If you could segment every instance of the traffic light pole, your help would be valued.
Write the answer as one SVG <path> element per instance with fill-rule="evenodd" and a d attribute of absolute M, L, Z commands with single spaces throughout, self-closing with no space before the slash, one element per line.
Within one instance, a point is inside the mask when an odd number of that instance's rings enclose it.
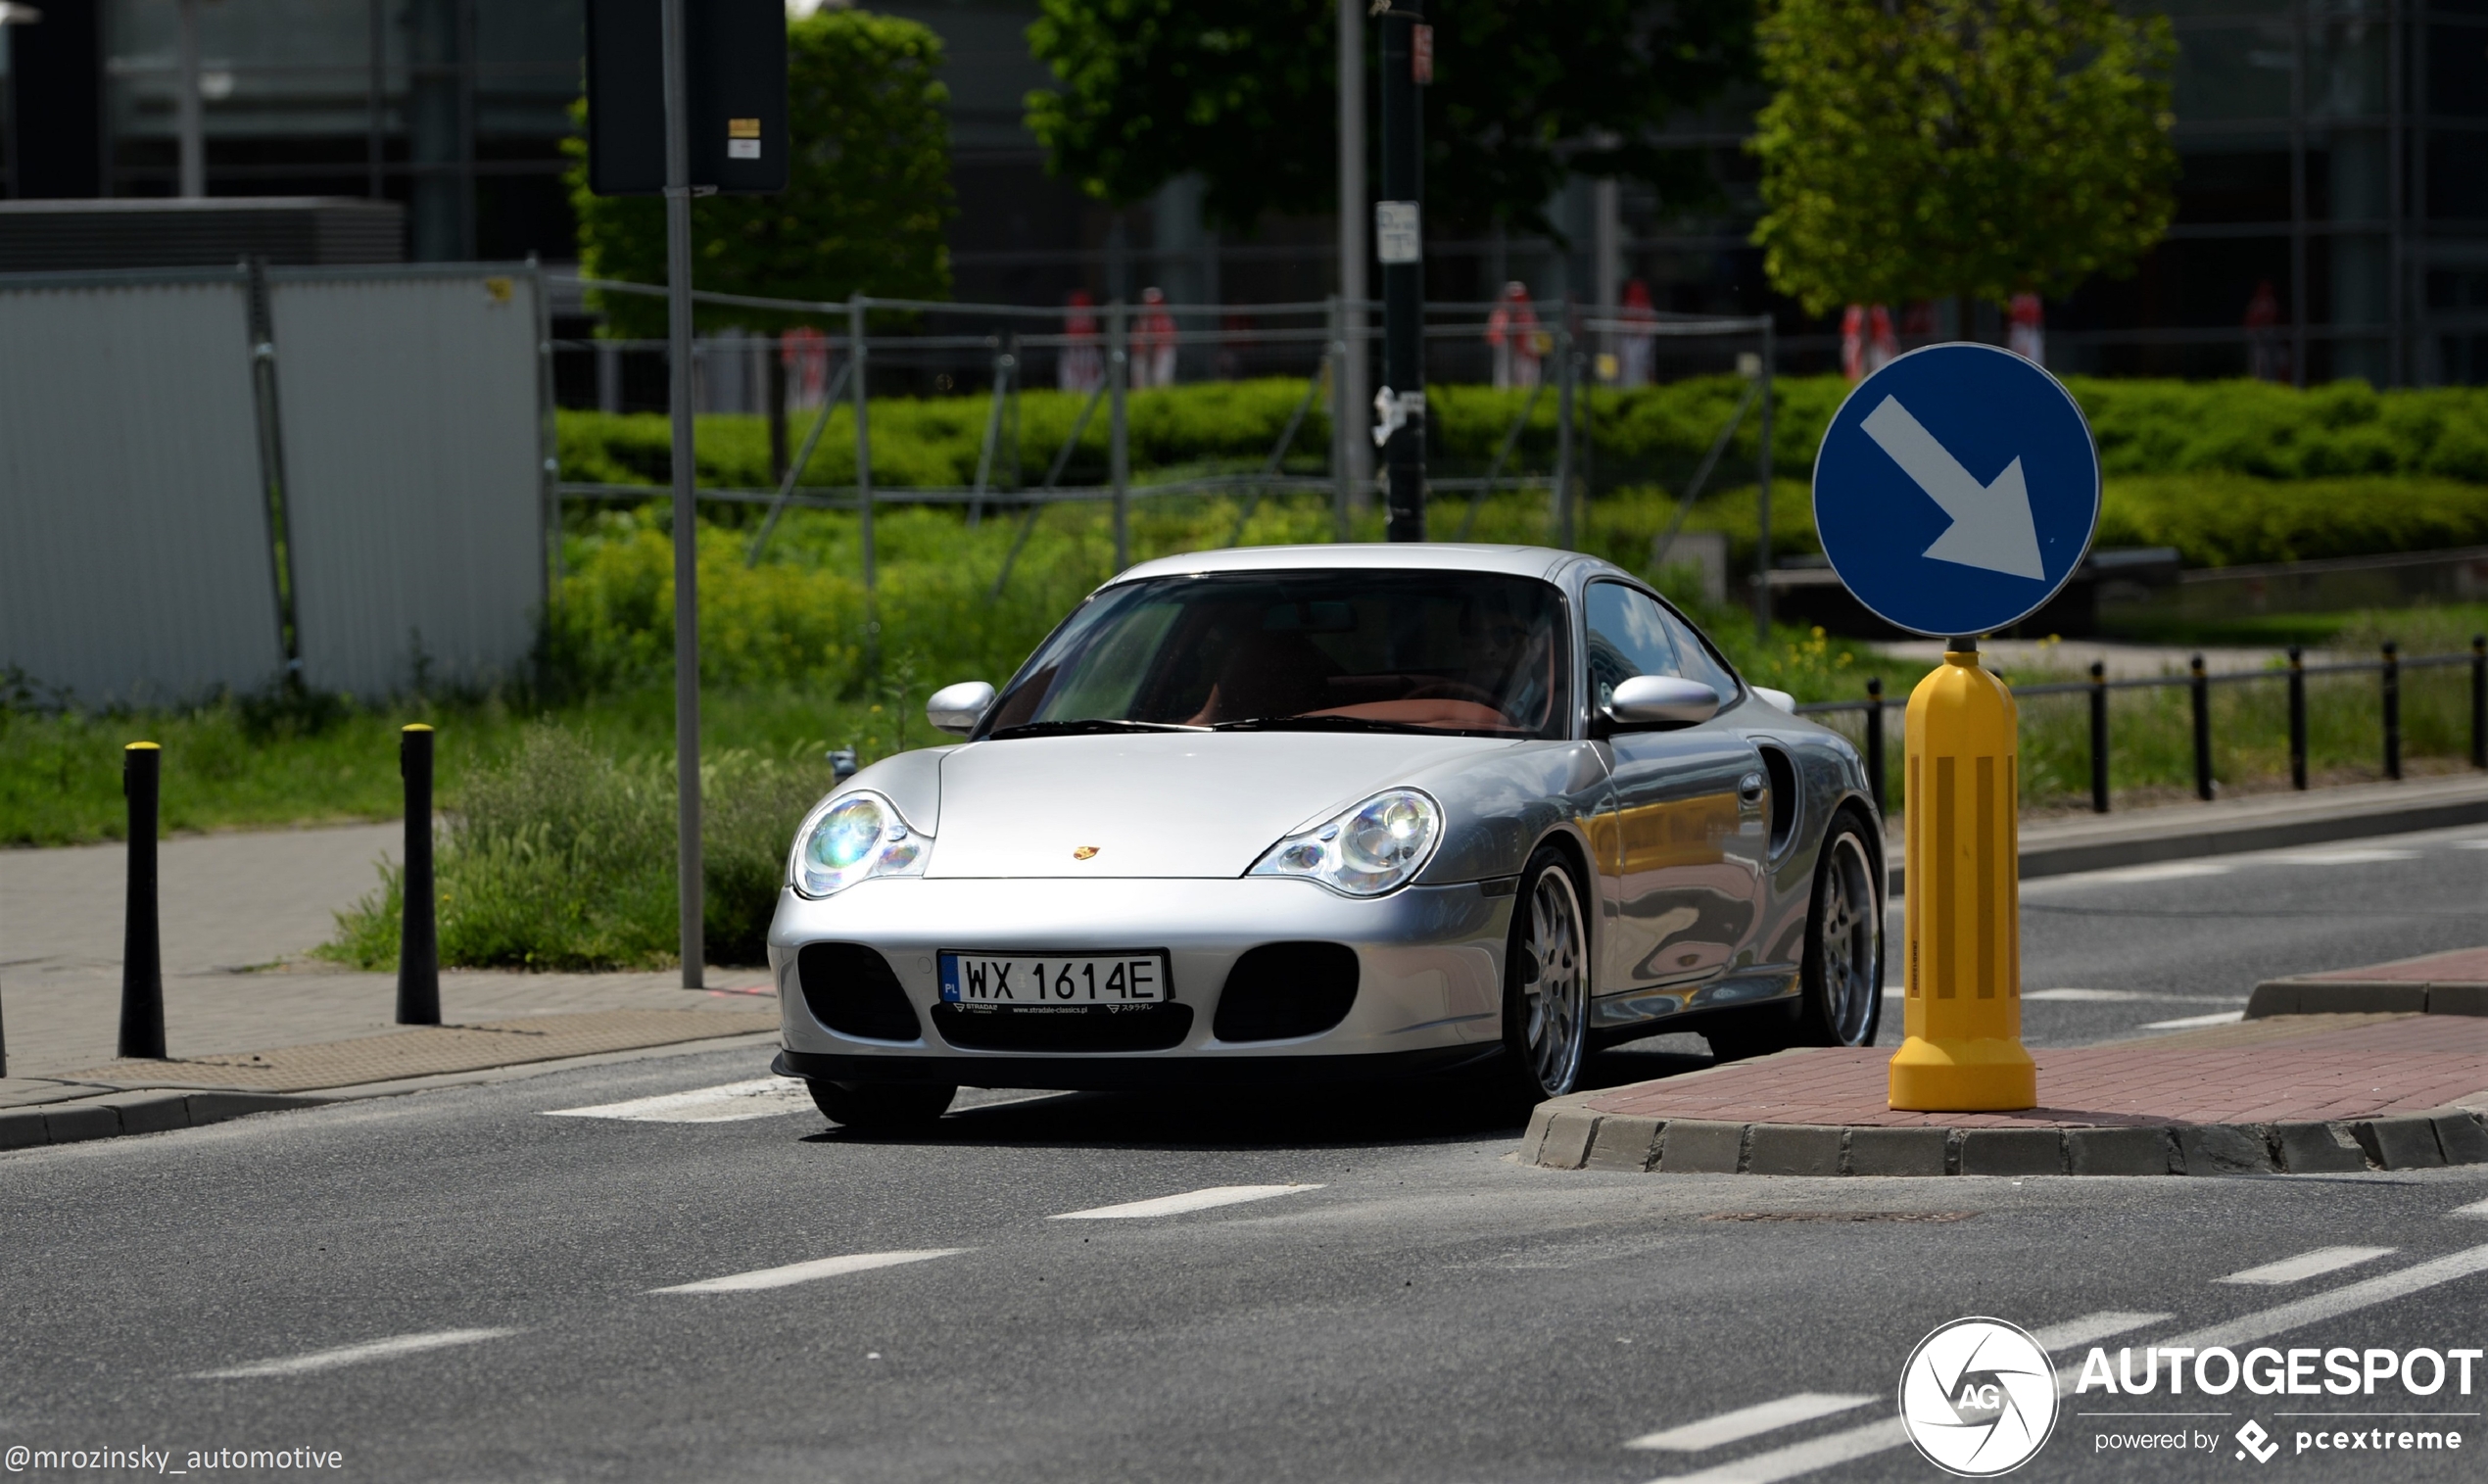
<path fill-rule="evenodd" d="M 1379 16 L 1381 187 L 1376 206 L 1375 247 L 1381 269 L 1385 317 L 1383 389 L 1375 404 L 1379 418 L 1375 432 L 1385 454 L 1387 476 L 1387 538 L 1394 543 L 1426 540 L 1424 441 L 1426 419 L 1423 356 L 1422 188 L 1421 82 L 1430 78 L 1432 32 L 1411 0 L 1391 0 Z"/>
<path fill-rule="evenodd" d="M 691 180 L 685 0 L 661 0 L 664 101 L 666 127 L 664 202 L 666 208 L 672 451 L 678 831 L 679 940 L 684 988 L 703 987 L 704 939 L 699 750 L 699 712 L 693 344 Z"/>

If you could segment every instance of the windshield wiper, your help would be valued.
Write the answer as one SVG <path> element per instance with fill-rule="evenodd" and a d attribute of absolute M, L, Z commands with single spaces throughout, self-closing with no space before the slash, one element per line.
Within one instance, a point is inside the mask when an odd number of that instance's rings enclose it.
<path fill-rule="evenodd" d="M 1295 716 L 1255 718 L 1215 724 L 1211 729 L 1219 732 L 1280 731 L 1323 731 L 1435 734 L 1457 730 L 1415 723 L 1332 715 L 1301 715 Z"/>
<path fill-rule="evenodd" d="M 1091 718 L 1087 719 L 1031 722 L 999 729 L 989 734 L 986 740 L 1004 740 L 1037 737 L 1176 732 L 1202 732 L 1208 728 L 1174 724 Z"/>

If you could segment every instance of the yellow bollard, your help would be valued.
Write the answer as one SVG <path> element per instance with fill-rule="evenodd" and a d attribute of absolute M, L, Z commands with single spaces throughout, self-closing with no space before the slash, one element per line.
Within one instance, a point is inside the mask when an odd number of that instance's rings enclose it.
<path fill-rule="evenodd" d="M 1889 1106 L 1899 1111 L 2008 1111 L 2036 1105 L 2036 1067 L 2021 1041 L 2018 936 L 2017 706 L 2006 685 L 1981 667 L 1974 641 L 1955 640 L 1940 666 L 1914 689 L 1906 710 L 1905 1040 L 1889 1064 Z"/>

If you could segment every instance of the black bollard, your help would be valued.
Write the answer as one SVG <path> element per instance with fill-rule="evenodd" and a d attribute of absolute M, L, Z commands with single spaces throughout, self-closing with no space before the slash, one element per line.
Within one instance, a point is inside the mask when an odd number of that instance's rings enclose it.
<path fill-rule="evenodd" d="M 1886 787 L 1886 745 L 1882 681 L 1876 676 L 1866 682 L 1868 699 L 1864 732 L 1868 781 L 1878 814 L 1887 811 Z"/>
<path fill-rule="evenodd" d="M 2108 690 L 2104 662 L 2094 660 L 2089 667 L 2091 688 L 2089 694 L 2089 744 L 2090 786 L 2094 812 L 2104 814 L 2110 812 Z"/>
<path fill-rule="evenodd" d="M 2474 768 L 2488 769 L 2488 635 L 2475 635 L 2471 643 L 2472 656 L 2470 667 L 2470 710 L 2471 761 Z"/>
<path fill-rule="evenodd" d="M 401 739 L 401 768 L 405 793 L 405 827 L 402 903 L 402 933 L 398 985 L 397 1022 L 403 1025 L 439 1026 L 440 1011 L 432 818 L 434 730 L 429 725 L 414 724 L 404 727 Z"/>
<path fill-rule="evenodd" d="M 152 742 L 136 742 L 125 746 L 123 784 L 127 812 L 127 870 L 122 995 L 118 1055 L 132 1059 L 165 1059 L 166 1048 L 159 923 L 157 836 L 159 815 L 161 747 Z"/>
<path fill-rule="evenodd" d="M 2209 688 L 2204 657 L 2197 653 L 2190 661 L 2193 760 L 2197 794 L 2202 801 L 2212 801 L 2216 793 L 2211 738 Z"/>
<path fill-rule="evenodd" d="M 2383 771 L 2388 780 L 2399 781 L 2403 778 L 2400 666 L 2397 643 L 2387 640 L 2382 646 L 2381 699 L 2383 754 Z"/>
<path fill-rule="evenodd" d="M 2292 789 L 2302 791 L 2308 789 L 2308 728 L 2303 652 L 2301 646 L 2291 646 L 2288 649 L 2287 704 L 2288 738 Z"/>

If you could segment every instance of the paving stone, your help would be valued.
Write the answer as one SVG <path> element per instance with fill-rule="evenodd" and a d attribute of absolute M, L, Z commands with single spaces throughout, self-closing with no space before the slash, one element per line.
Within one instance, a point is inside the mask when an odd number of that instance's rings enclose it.
<path fill-rule="evenodd" d="M 2076 1175 L 2168 1175 L 2177 1162 L 2173 1143 L 2165 1127 L 2074 1128 L 2065 1133 L 2069 1173 Z"/>
<path fill-rule="evenodd" d="M 2290 1173 L 2364 1172 L 2368 1168 L 2367 1155 L 2347 1125 L 2339 1123 L 2283 1123 L 2273 1125 L 2280 1145 L 2282 1163 Z"/>
<path fill-rule="evenodd" d="M 1580 1169 L 1600 1117 L 1582 1108 L 1565 1108 L 1557 1111 L 1550 1121 L 1537 1163 L 1544 1168 L 1573 1170 Z"/>
<path fill-rule="evenodd" d="M 1739 1169 L 1746 1125 L 1740 1124 L 1690 1120 L 1669 1121 L 1663 1131 L 1659 1169 L 1665 1173 L 1734 1173 Z"/>
<path fill-rule="evenodd" d="M 147 1091 L 120 1094 L 95 1100 L 95 1105 L 114 1108 L 120 1116 L 120 1132 L 123 1134 L 149 1133 L 186 1127 L 190 1122 L 186 1098 L 182 1093 Z"/>
<path fill-rule="evenodd" d="M 1849 1130 L 1847 1154 L 1848 1172 L 1855 1175 L 1891 1176 L 1938 1176 L 1947 1173 L 1948 1130 L 1938 1127 L 1860 1127 Z"/>
<path fill-rule="evenodd" d="M 1748 1173 L 1813 1176 L 1833 1176 L 1841 1173 L 1843 1128 L 1831 1125 L 1757 1124 L 1751 1126 L 1745 1169 Z"/>
<path fill-rule="evenodd" d="M 2355 1122 L 2351 1127 L 2371 1160 L 2385 1170 L 2400 1170 L 2441 1167 L 2445 1162 L 2432 1120 L 2418 1117 L 2398 1117 Z"/>
<path fill-rule="evenodd" d="M 1609 1114 L 1600 1118 L 1591 1144 L 1581 1168 L 1591 1170 L 1648 1172 L 1657 1163 L 1663 1122 L 1646 1117 Z"/>
<path fill-rule="evenodd" d="M 120 1116 L 115 1109 L 91 1104 L 61 1104 L 48 1106 L 43 1110 L 49 1142 L 61 1143 L 115 1136 L 121 1132 Z"/>
<path fill-rule="evenodd" d="M 1959 1173 L 1966 1175 L 2053 1175 L 2065 1173 L 2062 1131 L 2050 1128 L 1972 1128 L 1963 1131 L 1960 1148 Z"/>
<path fill-rule="evenodd" d="M 2455 1165 L 2488 1163 L 2488 1124 L 2477 1115 L 2457 1111 L 2435 1116 L 2432 1120 L 2446 1163 Z"/>
<path fill-rule="evenodd" d="M 2220 1125 L 2186 1125 L 2177 1129 L 2184 1174 L 2202 1176 L 2270 1173 L 2276 1169 L 2261 1127 Z"/>

